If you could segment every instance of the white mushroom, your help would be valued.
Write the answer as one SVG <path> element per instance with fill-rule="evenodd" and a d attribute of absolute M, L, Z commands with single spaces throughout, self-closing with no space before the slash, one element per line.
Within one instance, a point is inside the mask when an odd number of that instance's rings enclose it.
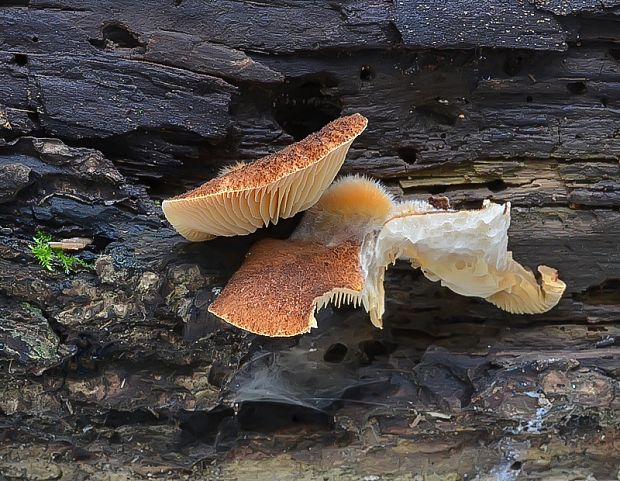
<path fill-rule="evenodd" d="M 533 273 L 516 262 L 508 249 L 508 230 L 510 223 L 510 204 L 501 205 L 485 201 L 482 209 L 457 211 L 436 210 L 432 206 L 414 205 L 406 203 L 399 205 L 383 227 L 376 240 L 372 271 L 374 286 L 368 286 L 367 291 L 382 292 L 382 277 L 381 266 L 386 266 L 396 258 L 409 259 L 413 267 L 419 267 L 428 279 L 437 281 L 459 294 L 472 297 L 480 297 L 509 312 L 521 314 L 546 312 L 558 303 L 566 287 L 565 283 L 558 279 L 557 270 L 541 265 L 538 270 L 542 275 L 542 284 L 538 283 Z M 374 324 L 380 327 L 384 300 L 380 298 L 373 303 L 370 313 Z"/>

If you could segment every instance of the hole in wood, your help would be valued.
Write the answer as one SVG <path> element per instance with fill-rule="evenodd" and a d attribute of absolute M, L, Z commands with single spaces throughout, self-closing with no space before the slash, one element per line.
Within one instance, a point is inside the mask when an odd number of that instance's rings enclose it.
<path fill-rule="evenodd" d="M 36 36 L 31 37 L 32 42 L 34 43 L 38 43 L 39 41 L 39 40 L 38 36 L 34 35 Z"/>
<path fill-rule="evenodd" d="M 526 98 L 526 102 L 529 103 L 533 102 L 533 97 L 531 96 L 527 96 Z"/>
<path fill-rule="evenodd" d="M 609 53 L 616 61 L 620 61 L 620 48 L 611 48 L 613 49 L 609 49 Z"/>
<path fill-rule="evenodd" d="M 453 207 L 455 207 L 459 209 L 470 210 L 477 210 L 482 208 L 483 201 L 481 200 L 464 200 L 459 202 L 457 201 Z"/>
<path fill-rule="evenodd" d="M 296 140 L 300 140 L 310 134 L 319 130 L 326 124 L 340 116 L 342 109 L 341 99 L 327 91 L 335 85 L 335 81 L 328 78 L 306 78 L 289 82 L 283 91 L 276 96 L 273 102 L 273 114 L 275 119 L 285 132 L 292 136 Z"/>
<path fill-rule="evenodd" d="M 435 186 L 430 186 L 426 189 L 429 193 L 434 195 L 444 193 L 447 191 L 447 186 L 441 185 L 437 185 Z"/>
<path fill-rule="evenodd" d="M 160 419 L 154 412 L 148 411 L 145 409 L 137 409 L 133 411 L 126 411 L 111 409 L 105 416 L 103 420 L 103 425 L 107 427 L 116 428 L 123 426 L 139 424 L 157 424 Z"/>
<path fill-rule="evenodd" d="M 569 419 L 565 422 L 563 426 L 560 426 L 558 430 L 560 434 L 564 436 L 569 435 L 571 436 L 582 435 L 595 432 L 598 428 L 598 422 L 595 416 L 581 415 L 571 415 Z"/>
<path fill-rule="evenodd" d="M 411 165 L 416 163 L 418 150 L 416 148 L 409 146 L 404 146 L 397 149 L 397 153 L 400 158 L 406 163 Z"/>
<path fill-rule="evenodd" d="M 518 74 L 522 70 L 523 58 L 521 54 L 510 52 L 506 57 L 504 62 L 503 69 L 506 74 L 510 76 L 514 76 Z"/>
<path fill-rule="evenodd" d="M 360 72 L 360 79 L 363 81 L 369 81 L 375 78 L 375 73 L 372 67 L 368 65 L 365 65 L 361 67 Z"/>
<path fill-rule="evenodd" d="M 566 87 L 568 91 L 572 94 L 576 95 L 580 95 L 585 93 L 587 88 L 585 82 L 581 81 L 576 81 L 578 82 L 571 82 L 567 83 Z"/>
<path fill-rule="evenodd" d="M 382 342 L 375 340 L 366 340 L 359 343 L 359 349 L 371 363 L 376 357 L 381 356 L 387 356 L 393 350 L 388 346 Z"/>
<path fill-rule="evenodd" d="M 98 48 L 105 48 L 109 47 L 116 48 L 125 48 L 130 49 L 134 48 L 145 47 L 144 43 L 140 42 L 138 35 L 128 29 L 126 26 L 119 23 L 106 24 L 102 29 L 102 39 L 89 39 L 90 44 Z"/>
<path fill-rule="evenodd" d="M 601 104 L 603 107 L 607 107 L 609 102 L 608 98 L 604 97 L 603 96 L 600 100 Z"/>
<path fill-rule="evenodd" d="M 512 470 L 520 470 L 522 467 L 522 462 L 518 461 L 517 461 L 513 463 L 512 464 L 510 467 Z"/>
<path fill-rule="evenodd" d="M 39 126 L 40 124 L 40 120 L 38 112 L 34 111 L 28 111 L 27 114 L 27 116 L 30 120 L 35 126 Z"/>
<path fill-rule="evenodd" d="M 496 179 L 485 183 L 487 184 L 484 185 L 492 192 L 499 192 L 505 190 L 507 187 L 506 183 L 501 179 Z"/>
<path fill-rule="evenodd" d="M 589 287 L 582 293 L 574 296 L 577 300 L 588 304 L 614 305 L 620 302 L 620 278 L 610 278 L 597 285 Z"/>
<path fill-rule="evenodd" d="M 13 59 L 13 63 L 14 63 L 20 66 L 25 66 L 28 62 L 28 58 L 26 54 L 14 54 Z"/>
<path fill-rule="evenodd" d="M 334 423 L 331 418 L 327 413 L 303 406 L 299 406 L 287 404 L 264 402 L 247 402 L 242 404 L 238 414 L 238 419 L 242 429 L 252 431 L 266 433 L 274 432 L 280 429 L 286 428 L 295 429 L 313 429 L 317 430 L 330 429 Z"/>
<path fill-rule="evenodd" d="M 446 103 L 445 99 L 439 99 L 434 102 L 417 106 L 416 111 L 430 120 L 438 124 L 443 125 L 454 126 L 456 123 L 459 117 L 460 110 L 457 105 Z"/>
<path fill-rule="evenodd" d="M 191 441 L 204 438 L 211 439 L 215 436 L 222 421 L 229 417 L 234 416 L 234 411 L 229 408 L 216 408 L 209 411 L 184 412 L 179 417 L 179 426 L 183 434 L 187 441 Z"/>
<path fill-rule="evenodd" d="M 324 355 L 324 361 L 331 363 L 339 363 L 343 361 L 348 351 L 348 349 L 344 344 L 340 343 L 335 343 L 328 347 Z"/>

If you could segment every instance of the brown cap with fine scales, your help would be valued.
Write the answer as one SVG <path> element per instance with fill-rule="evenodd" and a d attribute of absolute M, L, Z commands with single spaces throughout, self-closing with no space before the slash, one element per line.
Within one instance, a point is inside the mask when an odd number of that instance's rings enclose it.
<path fill-rule="evenodd" d="M 359 266 L 360 245 L 353 242 L 345 242 L 333 247 L 327 247 L 317 242 L 266 239 L 258 242 L 250 250 L 243 265 L 232 277 L 220 295 L 209 307 L 208 311 L 235 326 L 257 334 L 273 337 L 287 337 L 309 332 L 312 327 L 316 327 L 315 312 L 330 302 L 335 302 L 337 307 L 342 303 L 360 304 L 361 300 L 359 296 L 363 288 L 364 277 Z"/>
<path fill-rule="evenodd" d="M 275 153 L 248 164 L 237 165 L 216 178 L 191 191 L 163 202 L 162 209 L 167 219 L 180 234 L 192 241 L 208 240 L 218 236 L 246 235 L 270 223 L 277 223 L 280 218 L 287 218 L 314 205 L 339 171 L 352 142 L 367 127 L 367 119 L 358 113 L 332 121 L 316 133 Z"/>

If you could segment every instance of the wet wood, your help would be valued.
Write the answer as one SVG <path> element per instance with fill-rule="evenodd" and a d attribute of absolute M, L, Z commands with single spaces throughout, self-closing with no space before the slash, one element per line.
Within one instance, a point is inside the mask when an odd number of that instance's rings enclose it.
<path fill-rule="evenodd" d="M 615 479 L 618 474 L 620 263 L 620 5 L 616 0 L 439 2 L 335 1 L 274 2 L 161 0 L 151 2 L 70 0 L 10 0 L 0 5 L 0 479 L 187 479 L 378 480 Z M 231 162 L 256 159 L 308 134 L 335 117 L 357 111 L 369 117 L 369 129 L 354 143 L 343 170 L 380 177 L 397 197 L 448 200 L 454 208 L 476 207 L 486 198 L 513 203 L 510 249 L 523 264 L 556 266 L 569 287 L 558 307 L 545 315 L 513 317 L 479 300 L 460 298 L 400 263 L 385 276 L 388 301 L 384 331 L 374 330 L 365 314 L 348 309 L 320 311 L 319 329 L 298 339 L 270 340 L 243 333 L 209 316 L 206 310 L 255 240 L 265 236 L 285 237 L 294 227 L 296 218 L 251 236 L 190 245 L 172 231 L 161 214 L 160 201 L 204 181 Z M 48 232 L 56 243 L 71 238 L 93 239 L 77 256 L 89 265 L 69 274 L 40 266 L 30 250 L 36 230 Z"/>

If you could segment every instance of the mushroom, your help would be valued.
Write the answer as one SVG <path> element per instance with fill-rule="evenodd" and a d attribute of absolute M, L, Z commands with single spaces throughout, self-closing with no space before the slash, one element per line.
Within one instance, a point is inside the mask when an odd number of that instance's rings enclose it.
<path fill-rule="evenodd" d="M 542 282 L 538 283 L 533 273 L 517 263 L 507 249 L 510 220 L 510 204 L 500 205 L 486 200 L 481 210 L 451 211 L 443 199 L 436 208 L 431 202 L 415 201 L 396 204 L 380 183 L 357 176 L 343 178 L 332 185 L 312 208 L 307 211 L 295 232 L 288 240 L 263 240 L 253 246 L 244 263 L 209 309 L 215 315 L 234 325 L 255 333 L 272 336 L 289 336 L 307 332 L 316 325 L 315 312 L 329 303 L 363 305 L 375 326 L 381 329 L 384 310 L 384 273 L 389 264 L 400 258 L 407 259 L 430 280 L 438 281 L 458 294 L 482 298 L 511 313 L 538 313 L 547 311 L 558 303 L 566 287 L 553 268 L 539 266 Z"/>
<path fill-rule="evenodd" d="M 353 242 L 345 242 L 329 248 L 318 242 L 265 239 L 256 243 L 250 250 L 241 268 L 235 273 L 219 296 L 209 307 L 209 312 L 235 326 L 256 334 L 274 337 L 292 336 L 308 332 L 312 327 L 316 327 L 315 312 L 330 302 L 335 301 L 338 306 L 341 302 L 356 303 L 363 286 L 364 277 L 358 265 L 360 246 Z"/>
<path fill-rule="evenodd" d="M 352 239 L 361 244 L 369 232 L 380 229 L 394 206 L 392 197 L 380 183 L 363 176 L 353 175 L 338 179 L 321 197 L 317 203 L 305 213 L 298 227 L 291 236 L 291 240 L 310 240 L 323 243 L 327 245 L 333 245 L 348 239 Z"/>
<path fill-rule="evenodd" d="M 190 241 L 201 241 L 213 239 L 217 236 L 229 236 L 249 234 L 270 223 L 276 224 L 280 218 L 288 218 L 314 205 L 336 176 L 354 139 L 366 129 L 367 119 L 358 113 L 332 121 L 316 133 L 275 153 L 262 158 L 250 164 L 239 163 L 223 170 L 219 176 L 188 192 L 163 202 L 162 209 L 167 219 L 180 234 Z"/>
<path fill-rule="evenodd" d="M 210 312 L 231 324 L 257 334 L 272 336 L 291 336 L 307 332 L 316 325 L 315 312 L 331 303 L 361 305 L 365 278 L 361 258 L 367 233 L 379 228 L 393 205 L 391 197 L 378 183 L 362 177 L 350 177 L 336 182 L 325 193 L 317 204 L 308 211 L 289 240 L 264 239 L 258 242 L 250 249 L 242 266 L 232 277 L 218 298 L 209 307 Z"/>
<path fill-rule="evenodd" d="M 438 281 L 455 292 L 465 296 L 480 297 L 508 312 L 520 314 L 546 312 L 558 303 L 566 287 L 565 283 L 558 279 L 557 271 L 547 266 L 538 266 L 542 277 L 540 285 L 532 272 L 515 261 L 507 249 L 510 220 L 510 202 L 502 206 L 486 200 L 481 210 L 446 211 L 425 207 L 421 204 L 403 203 L 396 208 L 393 216 L 386 222 L 378 236 L 375 248 L 373 272 L 375 285 L 370 290 L 382 291 L 382 266 L 386 266 L 396 258 L 407 258 L 414 267 L 418 267 L 429 280 Z M 375 302 L 371 320 L 380 328 L 383 309 L 383 298 Z"/>

